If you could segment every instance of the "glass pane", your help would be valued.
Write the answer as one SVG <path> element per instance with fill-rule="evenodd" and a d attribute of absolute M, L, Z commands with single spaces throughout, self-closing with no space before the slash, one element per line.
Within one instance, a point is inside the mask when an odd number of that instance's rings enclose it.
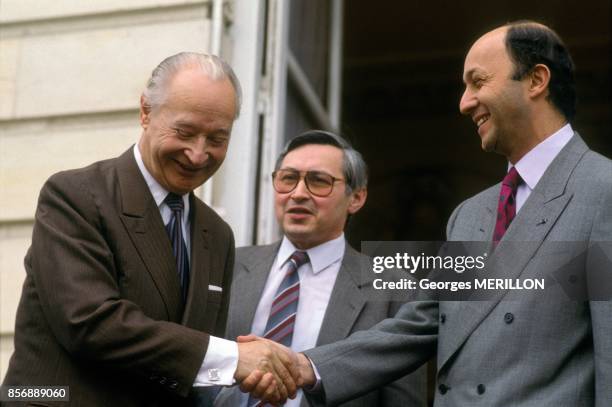
<path fill-rule="evenodd" d="M 289 23 L 289 47 L 320 99 L 323 105 L 327 107 L 327 98 L 329 55 L 331 7 L 331 0 L 291 0 Z"/>
<path fill-rule="evenodd" d="M 286 113 L 285 120 L 285 127 L 284 140 L 285 142 L 295 137 L 306 130 L 320 128 L 310 114 L 308 108 L 304 102 L 297 89 L 291 80 L 288 80 L 287 85 Z"/>

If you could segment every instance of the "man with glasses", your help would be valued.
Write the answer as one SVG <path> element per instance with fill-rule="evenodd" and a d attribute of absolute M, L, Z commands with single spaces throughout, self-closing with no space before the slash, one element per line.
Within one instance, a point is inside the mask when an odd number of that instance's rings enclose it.
<path fill-rule="evenodd" d="M 320 131 L 309 131 L 289 141 L 277 160 L 273 177 L 276 217 L 284 235 L 281 241 L 270 245 L 239 248 L 237 252 L 227 329 L 227 338 L 233 340 L 240 335 L 253 334 L 274 340 L 296 351 L 300 351 L 339 340 L 358 330 L 367 329 L 383 319 L 394 315 L 400 304 L 387 301 L 367 302 L 361 286 L 366 283 L 361 275 L 362 263 L 368 259 L 356 251 L 346 242 L 343 232 L 349 216 L 358 212 L 365 203 L 367 194 L 367 168 L 360 153 L 353 149 L 347 141 L 331 133 Z M 373 391 L 342 406 L 423 406 L 425 401 L 424 371 L 419 371 L 378 390 Z M 236 389 L 225 389 L 217 398 L 215 406 L 253 406 L 259 403 Z M 286 406 L 307 406 L 300 391 L 295 400 L 288 400 Z"/>

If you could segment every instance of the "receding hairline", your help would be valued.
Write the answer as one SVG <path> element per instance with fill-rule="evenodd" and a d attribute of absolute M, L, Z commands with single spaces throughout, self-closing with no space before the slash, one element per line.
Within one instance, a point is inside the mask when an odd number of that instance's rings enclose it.
<path fill-rule="evenodd" d="M 164 88 L 164 92 L 167 93 L 172 86 L 180 75 L 185 73 L 192 72 L 196 75 L 206 79 L 212 82 L 227 82 L 232 90 L 234 97 L 237 97 L 236 90 L 232 83 L 230 78 L 226 75 L 220 75 L 216 77 L 198 67 L 197 64 L 187 64 L 178 68 L 176 72 L 174 72 L 168 76 Z"/>
<path fill-rule="evenodd" d="M 507 36 L 508 27 L 504 25 L 495 28 L 483 34 L 474 41 L 470 47 L 468 51 L 464 60 L 467 61 L 468 56 L 471 54 L 475 47 L 480 46 L 483 42 L 488 41 L 493 41 L 498 39 L 494 37 L 499 37 L 499 44 L 506 54 L 508 54 L 505 44 L 506 34 Z M 465 85 L 466 82 L 466 78 L 471 76 L 479 68 L 475 67 L 467 70 L 462 73 L 462 80 Z M 507 55 L 509 59 L 511 55 Z"/>
<path fill-rule="evenodd" d="M 143 100 L 150 108 L 155 109 L 163 105 L 171 89 L 172 84 L 180 74 L 188 71 L 192 71 L 207 79 L 211 82 L 220 81 L 227 79 L 233 91 L 233 95 L 235 104 L 235 120 L 240 114 L 242 99 L 242 92 L 239 80 L 230 65 L 222 59 L 216 55 L 191 52 L 181 52 L 177 54 L 169 56 L 157 65 L 153 70 L 142 93 Z"/>

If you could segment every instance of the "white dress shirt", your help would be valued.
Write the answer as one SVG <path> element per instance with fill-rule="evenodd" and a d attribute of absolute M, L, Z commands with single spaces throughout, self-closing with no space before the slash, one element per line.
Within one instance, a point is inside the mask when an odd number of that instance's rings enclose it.
<path fill-rule="evenodd" d="M 550 164 L 563 148 L 570 140 L 574 133 L 569 123 L 537 145 L 518 161 L 515 165 L 516 170 L 523 180 L 519 185 L 517 189 L 516 202 L 516 212 L 518 213 Z M 508 170 L 513 167 L 509 162 Z"/>
<path fill-rule="evenodd" d="M 310 262 L 305 264 L 298 269 L 300 283 L 299 298 L 291 348 L 293 351 L 300 352 L 315 347 L 335 282 L 340 269 L 346 245 L 344 236 L 342 233 L 339 237 L 307 250 Z M 259 336 L 263 336 L 274 297 L 287 271 L 289 258 L 297 248 L 285 237 L 284 237 L 267 279 L 265 286 L 254 316 L 251 332 Z M 299 390 L 296 398 L 292 400 L 288 399 L 284 407 L 298 407 L 304 394 Z M 242 394 L 242 406 L 246 406 L 248 399 L 248 394 Z"/>
<path fill-rule="evenodd" d="M 231 385 L 235 382 L 233 377 L 237 367 L 238 359 L 238 348 L 235 342 L 216 337 L 211 335 L 205 358 L 193 384 L 195 386 Z M 172 216 L 172 211 L 164 201 L 169 192 L 162 187 L 150 173 L 145 166 L 138 145 L 135 145 L 133 150 L 135 159 L 140 170 L 159 209 L 164 225 L 168 224 Z M 191 252 L 190 238 L 189 203 L 189 193 L 182 195 L 184 206 L 182 218 L 183 234 L 189 260 Z"/>

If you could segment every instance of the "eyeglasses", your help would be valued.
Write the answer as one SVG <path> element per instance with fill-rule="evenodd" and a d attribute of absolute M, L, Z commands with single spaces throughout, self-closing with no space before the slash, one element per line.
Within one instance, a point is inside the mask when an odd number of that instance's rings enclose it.
<path fill-rule="evenodd" d="M 342 178 L 336 178 L 331 175 L 324 172 L 316 171 L 308 171 L 302 172 L 292 169 L 280 169 L 272 173 L 273 182 L 273 186 L 276 191 L 280 193 L 288 193 L 294 190 L 303 177 L 307 190 L 314 195 L 320 197 L 325 197 L 331 194 L 335 182 L 344 181 Z"/>

